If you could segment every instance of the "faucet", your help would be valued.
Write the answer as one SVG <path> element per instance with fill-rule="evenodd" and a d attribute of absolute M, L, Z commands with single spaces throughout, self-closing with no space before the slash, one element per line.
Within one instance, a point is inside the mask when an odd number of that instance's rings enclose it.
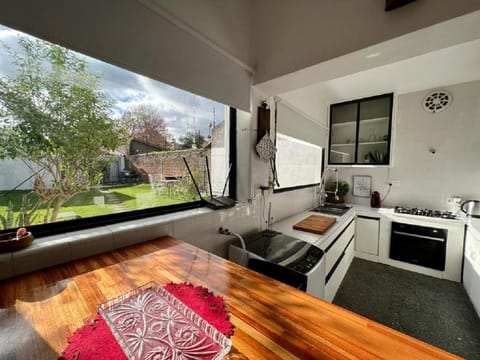
<path fill-rule="evenodd" d="M 320 206 L 324 206 L 326 202 L 327 193 L 328 194 L 334 194 L 335 198 L 335 200 L 339 200 L 338 191 L 339 182 L 338 179 L 338 169 L 334 168 L 326 168 L 324 173 L 320 181 Z M 332 171 L 335 173 L 336 177 L 336 186 L 335 191 L 326 191 L 325 188 L 325 179 L 327 172 L 327 170 Z"/>

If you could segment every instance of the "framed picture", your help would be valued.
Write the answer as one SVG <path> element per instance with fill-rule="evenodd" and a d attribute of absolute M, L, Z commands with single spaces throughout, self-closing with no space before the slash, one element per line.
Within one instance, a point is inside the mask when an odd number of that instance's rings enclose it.
<path fill-rule="evenodd" d="M 370 197 L 371 191 L 371 176 L 355 176 L 354 174 L 353 179 L 353 187 L 352 194 L 353 196 L 366 197 Z"/>

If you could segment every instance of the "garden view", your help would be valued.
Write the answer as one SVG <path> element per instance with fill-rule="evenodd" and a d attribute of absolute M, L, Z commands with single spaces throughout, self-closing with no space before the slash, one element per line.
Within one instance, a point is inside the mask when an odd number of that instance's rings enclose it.
<path fill-rule="evenodd" d="M 89 217 L 181 203 L 197 200 L 196 192 L 182 162 L 183 156 L 196 156 L 192 166 L 198 182 L 203 186 L 205 176 L 199 166 L 205 157 L 211 158 L 211 136 L 216 127 L 215 114 L 223 119 L 223 105 L 179 90 L 158 82 L 79 54 L 59 46 L 18 33 L 8 42 L 3 42 L 1 49 L 3 61 L 0 70 L 0 230 L 45 223 Z M 92 71 L 95 66 L 100 66 L 101 72 Z M 205 115 L 207 107 L 213 116 Z M 10 60 L 8 66 L 4 66 L 6 58 Z"/>

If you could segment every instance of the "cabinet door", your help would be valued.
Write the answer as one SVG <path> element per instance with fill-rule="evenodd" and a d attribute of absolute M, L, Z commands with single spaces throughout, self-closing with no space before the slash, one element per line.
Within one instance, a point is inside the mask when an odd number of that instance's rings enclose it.
<path fill-rule="evenodd" d="M 388 95 L 360 101 L 359 106 L 359 116 L 357 164 L 389 164 L 389 148 L 392 96 Z"/>
<path fill-rule="evenodd" d="M 353 102 L 351 103 L 332 105 L 330 111 L 330 140 L 329 163 L 334 164 L 351 164 L 355 163 L 357 135 L 358 102 Z"/>
<path fill-rule="evenodd" d="M 387 94 L 341 103 L 330 105 L 330 131 L 328 164 L 365 164 L 388 165 L 390 161 L 391 122 L 392 116 L 393 94 Z"/>
<path fill-rule="evenodd" d="M 465 252 L 463 272 L 463 285 L 473 304 L 480 317 L 480 234 L 477 230 L 473 228 L 473 225 L 468 225 L 467 228 L 465 242 Z"/>
<path fill-rule="evenodd" d="M 361 216 L 357 216 L 356 221 L 355 251 L 356 251 L 378 256 L 379 230 L 379 219 Z"/>

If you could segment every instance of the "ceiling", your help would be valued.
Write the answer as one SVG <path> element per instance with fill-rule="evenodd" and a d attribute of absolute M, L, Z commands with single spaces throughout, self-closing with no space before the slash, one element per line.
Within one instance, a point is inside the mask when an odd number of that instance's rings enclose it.
<path fill-rule="evenodd" d="M 315 92 L 319 96 L 330 101 L 339 101 L 346 100 L 361 96 L 365 96 L 394 91 L 399 94 L 471 81 L 480 80 L 480 39 L 474 41 L 432 52 L 390 64 L 363 71 L 350 75 L 322 82 L 302 89 L 303 92 Z"/>
<path fill-rule="evenodd" d="M 268 94 L 278 96 L 313 119 L 322 120 L 321 104 L 344 101 L 389 92 L 400 94 L 466 82 L 480 80 L 480 27 L 469 25 L 480 22 L 480 12 L 476 12 L 462 17 L 385 42 L 314 66 L 259 85 L 259 90 Z"/>

